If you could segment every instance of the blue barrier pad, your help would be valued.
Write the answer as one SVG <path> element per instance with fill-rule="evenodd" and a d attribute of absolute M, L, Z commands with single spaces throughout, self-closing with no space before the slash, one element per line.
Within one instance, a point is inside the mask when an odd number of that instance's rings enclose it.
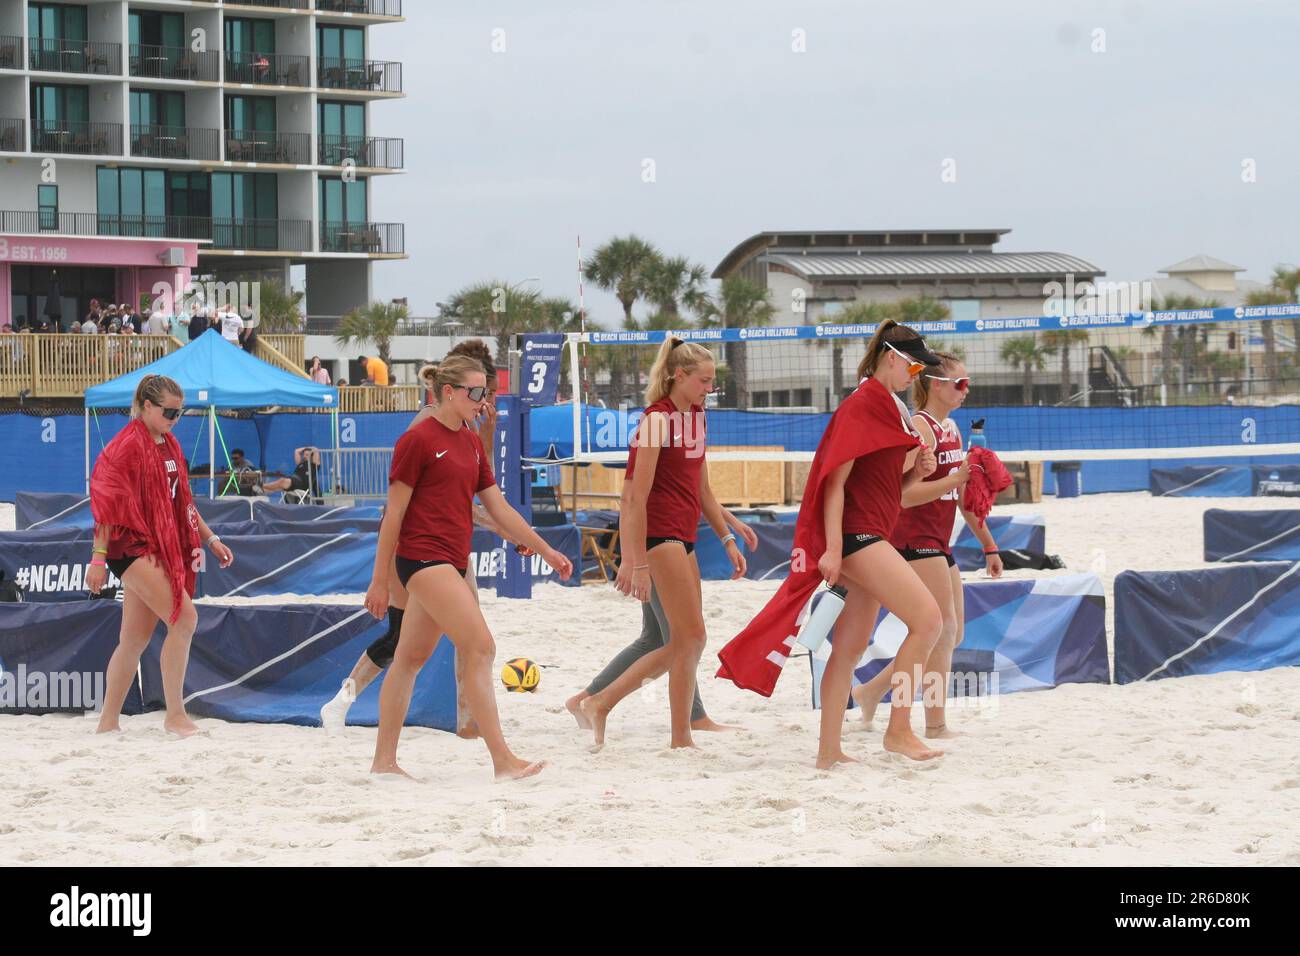
<path fill-rule="evenodd" d="M 1207 509 L 1203 516 L 1204 560 L 1209 561 L 1239 562 L 1244 561 L 1300 561 L 1300 508 L 1262 511 L 1235 511 L 1220 509 Z"/>
<path fill-rule="evenodd" d="M 1152 468 L 1150 472 L 1150 493 L 1155 496 L 1194 497 L 1232 497 L 1251 496 L 1254 492 L 1254 479 L 1251 465 L 1245 464 L 1225 464 L 1215 465 L 1198 465 L 1179 468 Z"/>
<path fill-rule="evenodd" d="M 1105 626 L 1105 600 L 1100 578 L 1089 573 L 1027 580 L 983 581 L 965 584 L 965 638 L 956 651 L 968 661 L 987 660 L 987 692 L 992 694 L 1049 688 L 1065 683 L 1110 683 Z M 855 686 L 872 678 L 892 661 L 908 630 L 899 619 L 882 611 L 870 645 L 855 672 Z M 810 657 L 814 707 L 820 707 L 820 683 L 834 637 Z M 962 670 L 954 656 L 954 672 Z"/>
<path fill-rule="evenodd" d="M 1229 671 L 1246 671 L 1300 664 L 1300 563 L 1245 563 L 1213 568 L 1173 572 L 1122 572 L 1115 578 L 1115 671 L 1117 683 Z"/>

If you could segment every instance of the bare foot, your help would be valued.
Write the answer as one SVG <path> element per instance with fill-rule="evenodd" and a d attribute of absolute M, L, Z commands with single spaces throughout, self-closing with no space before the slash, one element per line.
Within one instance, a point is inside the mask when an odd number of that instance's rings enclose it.
<path fill-rule="evenodd" d="M 371 773 L 376 774 L 401 776 L 413 781 L 417 780 L 399 766 L 395 760 L 391 761 L 382 761 L 377 760 L 372 763 Z"/>
<path fill-rule="evenodd" d="M 929 760 L 943 755 L 942 751 L 932 750 L 926 747 L 922 741 L 909 729 L 898 733 L 887 731 L 884 737 L 884 750 L 891 752 L 898 753 L 917 761 Z"/>
<path fill-rule="evenodd" d="M 477 739 L 481 736 L 479 731 L 475 722 L 470 720 L 456 732 L 457 736 L 463 739 Z"/>
<path fill-rule="evenodd" d="M 586 717 L 593 732 L 594 742 L 596 748 L 603 746 L 605 739 L 605 731 L 609 710 L 599 705 L 597 698 L 593 696 L 587 698 L 578 704 L 580 713 Z"/>
<path fill-rule="evenodd" d="M 581 693 L 575 695 L 567 700 L 564 706 L 571 714 L 575 719 L 581 729 L 588 730 L 592 729 L 592 724 L 590 720 L 581 710 L 581 703 L 588 698 Z"/>
<path fill-rule="evenodd" d="M 495 778 L 497 782 L 521 779 L 538 774 L 546 765 L 546 761 L 535 761 L 531 762 L 517 758 L 512 758 L 510 762 L 495 770 Z"/>
<path fill-rule="evenodd" d="M 95 734 L 116 733 L 121 733 L 122 731 L 118 721 L 115 718 L 111 723 L 101 720 L 96 729 Z"/>
<path fill-rule="evenodd" d="M 824 756 L 819 753 L 815 765 L 818 770 L 828 770 L 841 763 L 855 763 L 860 762 L 855 758 L 851 757 L 841 751 L 839 751 L 834 754 L 828 756 Z"/>
<path fill-rule="evenodd" d="M 737 726 L 721 724 L 714 721 L 707 716 L 697 721 L 691 721 L 691 727 L 692 731 L 723 732 L 740 729 Z"/>
<path fill-rule="evenodd" d="M 875 712 L 879 701 L 866 702 L 863 692 L 867 689 L 867 685 L 861 684 L 851 689 L 851 696 L 858 705 L 861 711 L 863 721 L 869 729 L 873 726 Z"/>
<path fill-rule="evenodd" d="M 169 717 L 164 720 L 164 728 L 167 732 L 182 738 L 192 736 L 200 732 L 199 728 L 186 716 L 174 718 Z"/>
<path fill-rule="evenodd" d="M 948 728 L 946 724 L 942 724 L 934 727 L 926 726 L 925 734 L 926 739 L 951 739 L 967 735 L 963 732 Z"/>
<path fill-rule="evenodd" d="M 681 740 L 674 740 L 670 742 L 670 749 L 700 749 L 689 736 Z"/>

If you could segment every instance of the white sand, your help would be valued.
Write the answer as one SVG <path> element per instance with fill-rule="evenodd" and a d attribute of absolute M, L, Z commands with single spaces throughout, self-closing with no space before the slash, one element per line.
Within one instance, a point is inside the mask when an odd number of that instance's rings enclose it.
<path fill-rule="evenodd" d="M 775 584 L 705 582 L 711 648 L 700 669 L 710 714 L 744 728 L 730 735 L 697 735 L 702 752 L 667 751 L 667 703 L 663 681 L 628 699 L 611 720 L 609 746 L 595 756 L 561 704 L 639 631 L 640 611 L 607 588 L 540 586 L 530 603 L 484 598 L 498 644 L 498 663 L 524 654 L 546 667 L 537 695 L 498 694 L 507 734 L 518 754 L 551 761 L 542 776 L 523 783 L 493 784 L 483 745 L 421 728 L 405 732 L 400 756 L 419 784 L 367 775 L 375 731 L 352 727 L 339 739 L 315 729 L 200 721 L 210 736 L 180 742 L 165 737 L 158 714 L 125 719 L 122 736 L 94 737 L 90 720 L 72 717 L 0 719 L 0 862 L 85 865 L 269 863 L 284 864 L 849 864 L 876 863 L 1270 864 L 1300 864 L 1300 668 L 1166 680 L 1137 686 L 1072 685 L 1041 693 L 1005 695 L 993 715 L 955 713 L 953 723 L 970 730 L 941 761 L 918 765 L 880 751 L 879 736 L 853 724 L 845 745 L 863 763 L 826 774 L 812 769 L 818 715 L 810 709 L 807 663 L 794 661 L 771 701 L 711 679 L 716 652 L 763 603 Z M 1268 499 L 1154 499 L 1144 494 L 1090 496 L 1006 509 L 1046 515 L 1048 550 L 1065 558 L 1071 573 L 1095 566 L 1108 583 L 1123 568 L 1176 569 L 1201 566 L 1200 514 L 1207 507 L 1256 508 L 1288 506 Z M 0 528 L 12 527 L 12 508 L 0 506 Z"/>

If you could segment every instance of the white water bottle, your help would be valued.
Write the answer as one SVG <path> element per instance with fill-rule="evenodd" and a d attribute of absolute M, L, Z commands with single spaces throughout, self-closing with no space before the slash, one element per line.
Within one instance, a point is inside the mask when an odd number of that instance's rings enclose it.
<path fill-rule="evenodd" d="M 844 606 L 847 590 L 841 586 L 826 585 L 819 591 L 820 597 L 797 638 L 797 642 L 815 653 L 827 639 Z"/>

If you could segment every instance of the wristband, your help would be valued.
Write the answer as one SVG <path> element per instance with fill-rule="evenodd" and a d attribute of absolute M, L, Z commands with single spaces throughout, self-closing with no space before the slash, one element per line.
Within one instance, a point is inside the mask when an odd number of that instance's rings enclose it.
<path fill-rule="evenodd" d="M 108 552 L 106 548 L 96 548 L 92 550 L 92 554 L 102 554 L 106 556 Z"/>
<path fill-rule="evenodd" d="M 90 563 L 90 567 L 107 567 L 106 561 L 99 559 L 93 559 Z"/>
<path fill-rule="evenodd" d="M 647 570 L 649 569 L 649 565 L 648 564 L 634 567 L 634 571 Z"/>
<path fill-rule="evenodd" d="M 205 544 L 210 545 L 212 541 L 217 540 L 217 541 L 221 540 L 218 534 L 211 534 L 206 540 Z"/>
<path fill-rule="evenodd" d="M 721 539 L 721 544 L 725 547 L 726 543 L 733 542 L 736 540 L 736 535 L 733 533 L 729 533 Z"/>
<path fill-rule="evenodd" d="M 985 549 L 983 553 L 987 556 L 988 555 L 994 555 L 1000 553 L 1000 549 L 995 548 L 991 550 Z"/>

